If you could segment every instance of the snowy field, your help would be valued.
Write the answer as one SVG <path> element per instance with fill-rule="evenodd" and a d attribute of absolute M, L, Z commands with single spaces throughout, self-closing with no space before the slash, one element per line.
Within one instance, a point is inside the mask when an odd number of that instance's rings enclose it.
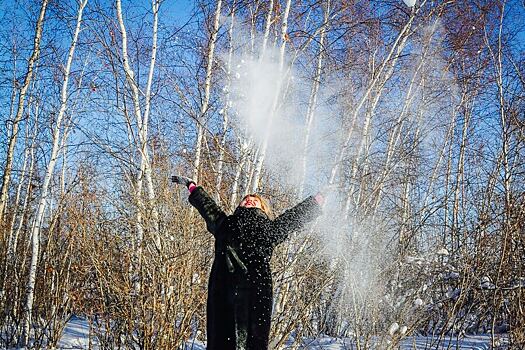
<path fill-rule="evenodd" d="M 453 338 L 443 338 L 438 346 L 438 339 L 433 339 L 430 337 L 408 337 L 401 342 L 399 349 L 403 350 L 414 349 L 465 349 L 476 350 L 491 349 L 491 345 L 490 335 L 478 335 L 476 336 L 466 336 L 460 340 Z M 59 345 L 59 349 L 88 349 L 88 325 L 85 320 L 78 318 L 73 318 L 68 324 Z M 350 339 L 336 339 L 326 337 L 314 340 L 304 340 L 301 349 L 330 350 L 357 349 Z M 189 350 L 205 350 L 204 344 L 200 342 L 189 342 L 187 348 Z M 507 349 L 503 340 L 497 349 Z M 94 347 L 96 350 L 96 340 L 93 340 Z"/>

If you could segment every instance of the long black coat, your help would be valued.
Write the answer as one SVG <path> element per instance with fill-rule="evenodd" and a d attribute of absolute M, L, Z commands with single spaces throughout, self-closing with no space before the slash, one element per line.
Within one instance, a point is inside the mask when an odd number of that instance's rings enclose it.
<path fill-rule="evenodd" d="M 206 221 L 208 231 L 215 236 L 215 256 L 209 281 L 207 308 L 207 350 L 237 350 L 242 349 L 255 350 L 268 348 L 273 296 L 270 260 L 275 246 L 284 241 L 290 233 L 301 228 L 306 223 L 316 218 L 322 212 L 319 205 L 312 196 L 285 212 L 274 220 L 270 220 L 261 209 L 238 207 L 233 215 L 226 215 L 200 186 L 190 194 L 189 200 Z"/>

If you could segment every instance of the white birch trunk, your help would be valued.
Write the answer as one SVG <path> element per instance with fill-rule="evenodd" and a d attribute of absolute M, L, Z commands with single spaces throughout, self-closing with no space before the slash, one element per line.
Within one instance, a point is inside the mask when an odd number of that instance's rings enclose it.
<path fill-rule="evenodd" d="M 388 70 L 382 79 L 379 79 L 385 65 L 386 61 L 382 65 L 379 72 L 376 77 L 377 78 L 376 82 L 380 80 L 381 82 L 377 88 L 370 107 L 366 114 L 363 130 L 360 137 L 355 158 L 352 162 L 352 165 L 350 179 L 350 185 L 347 194 L 347 198 L 344 211 L 345 213 L 345 218 L 348 218 L 351 207 L 353 195 L 354 194 L 357 181 L 357 173 L 368 136 L 369 136 L 372 119 L 383 90 L 384 86 L 393 74 L 396 65 L 401 53 L 405 46 L 409 35 L 403 35 L 396 48 L 394 57 L 388 65 Z M 353 117 L 352 126 L 350 129 L 349 135 L 353 134 L 353 130 L 358 113 L 357 110 Z M 360 202 L 360 195 L 359 195 L 355 202 L 356 205 Z M 405 33 L 410 29 L 410 25 L 405 28 Z M 368 94 L 371 95 L 374 89 L 370 89 Z"/>
<path fill-rule="evenodd" d="M 158 29 L 158 15 L 160 0 L 152 0 L 153 24 L 152 52 L 146 89 L 145 100 L 145 109 L 143 117 L 143 123 L 141 133 L 141 146 L 142 162 L 144 162 L 144 172 L 146 183 L 148 202 L 148 208 L 151 212 L 155 237 L 154 238 L 157 249 L 160 251 L 161 247 L 161 242 L 159 228 L 159 216 L 157 207 L 155 203 L 155 192 L 153 184 L 151 163 L 148 148 L 148 129 L 151 104 L 151 89 L 153 81 L 153 77 L 156 60 Z"/>
<path fill-rule="evenodd" d="M 467 144 L 467 140 L 468 130 L 470 126 L 470 122 L 471 112 L 467 110 L 466 112 L 461 135 L 461 141 L 457 166 L 453 196 L 454 200 L 453 204 L 452 221 L 452 230 L 451 230 L 453 241 L 453 247 L 456 252 L 460 245 L 460 237 L 455 235 L 460 231 L 459 224 L 460 202 L 463 198 L 464 190 L 464 177 L 465 155 Z M 454 244 L 454 238 L 455 240 L 455 247 Z"/>
<path fill-rule="evenodd" d="M 261 51 L 260 60 L 262 61 L 265 55 L 271 27 L 273 10 L 274 4 L 274 0 L 270 0 L 269 4 L 269 8 L 267 14 L 265 22 L 265 27 L 263 37 L 262 49 Z M 254 27 L 253 25 L 252 28 Z"/>
<path fill-rule="evenodd" d="M 406 35 L 411 26 L 416 15 L 426 2 L 426 0 L 424 0 L 418 10 L 413 11 L 409 19 L 398 35 L 385 59 L 381 65 L 377 73 L 373 78 L 367 90 L 362 96 L 352 114 L 350 127 L 340 152 L 334 165 L 332 168 L 329 184 L 333 184 L 336 176 L 347 152 L 350 147 L 354 129 L 357 118 L 362 108 L 373 90 L 375 89 L 378 82 L 383 75 L 382 73 L 387 66 L 392 65 L 390 61 L 398 49 L 400 43 L 404 43 Z"/>
<path fill-rule="evenodd" d="M 445 157 L 447 146 L 449 142 L 452 143 L 454 132 L 454 127 L 456 122 L 456 118 L 458 113 L 456 107 L 452 114 L 449 128 L 446 135 L 445 139 L 437 160 L 433 168 L 433 170 L 429 180 L 428 188 L 427 188 L 423 202 L 423 207 L 420 216 L 420 224 L 422 224 L 429 210 L 429 203 L 436 180 L 438 176 L 438 171 L 442 161 Z M 462 105 L 464 97 L 463 95 L 458 105 Z"/>
<path fill-rule="evenodd" d="M 256 165 L 259 155 L 261 148 L 260 144 L 254 152 L 249 151 L 247 155 L 247 165 L 245 173 L 244 184 L 243 188 L 245 192 L 252 193 L 256 191 L 252 189 L 252 181 L 254 180 L 254 176 Z M 249 143 L 250 147 L 249 148 L 253 150 L 255 146 L 255 141 L 251 138 Z"/>
<path fill-rule="evenodd" d="M 267 123 L 266 132 L 261 145 L 258 157 L 256 159 L 255 167 L 253 176 L 251 180 L 250 193 L 256 193 L 259 187 L 262 168 L 266 155 L 270 134 L 277 109 L 279 104 L 282 91 L 282 79 L 278 79 L 277 85 L 271 110 Z M 291 4 L 291 0 L 287 0 L 282 22 L 280 39 L 281 41 L 279 63 L 279 71 L 281 75 L 284 67 L 284 59 L 286 47 L 288 24 L 288 20 Z"/>
<path fill-rule="evenodd" d="M 6 280 L 11 267 L 15 265 L 19 233 L 22 227 L 26 213 L 28 201 L 29 201 L 29 185 L 30 187 L 34 166 L 34 145 L 37 132 L 38 106 L 35 109 L 35 125 L 32 132 L 32 136 L 29 135 L 30 127 L 29 121 L 26 125 L 26 147 L 24 153 L 23 167 L 20 176 L 20 178 L 15 197 L 13 215 L 10 222 L 8 233 L 8 241 L 7 245 L 6 258 L 3 271 L 3 281 L 2 290 L 5 290 Z M 27 178 L 27 193 L 26 191 L 23 201 L 21 198 L 24 185 L 26 181 Z M 2 303 L 5 301 L 2 296 Z"/>
<path fill-rule="evenodd" d="M 40 54 L 40 46 L 44 22 L 44 18 L 49 0 L 43 0 L 36 26 L 34 41 L 34 46 L 32 54 L 29 60 L 26 75 L 19 96 L 16 116 L 13 121 L 13 125 L 10 138 L 8 144 L 8 148 L 6 156 L 6 163 L 0 191 L 0 221 L 2 223 L 8 198 L 8 193 L 11 176 L 14 154 L 18 133 L 19 125 L 22 119 L 24 110 L 25 98 L 33 76 L 34 66 Z"/>
<path fill-rule="evenodd" d="M 443 227 L 443 232 L 442 240 L 443 246 L 446 246 L 447 241 L 446 239 L 449 233 L 449 207 L 450 185 L 452 174 L 452 164 L 454 156 L 453 152 L 454 146 L 453 141 L 456 133 L 455 129 L 455 125 L 452 125 L 452 131 L 450 141 L 448 145 L 447 163 L 445 175 L 444 192 L 444 202 Z"/>
<path fill-rule="evenodd" d="M 299 188 L 299 194 L 300 198 L 304 197 L 304 190 L 307 171 L 307 156 L 312 126 L 313 128 L 313 123 L 317 101 L 318 93 L 322 71 L 322 64 L 325 50 L 324 43 L 328 25 L 328 21 L 330 16 L 330 0 L 327 0 L 324 15 L 324 21 L 320 33 L 318 57 L 316 72 L 313 83 L 313 85 L 307 109 L 306 120 L 306 131 L 303 145 L 302 166 L 302 176 Z"/>
<path fill-rule="evenodd" d="M 282 73 L 284 66 L 284 59 L 286 47 L 287 38 L 288 34 L 288 19 L 290 11 L 291 5 L 291 0 L 287 0 L 285 10 L 283 14 L 283 18 L 282 22 L 280 40 L 281 44 L 280 49 L 280 62 L 279 60 L 280 65 L 279 69 Z"/>
<path fill-rule="evenodd" d="M 156 59 L 157 42 L 158 13 L 160 2 L 157 0 L 152 0 L 153 26 L 152 51 L 145 94 L 145 105 L 143 114 L 140 105 L 140 97 L 141 93 L 133 71 L 129 63 L 129 59 L 127 47 L 127 33 L 122 14 L 121 1 L 117 0 L 116 4 L 118 20 L 122 36 L 122 47 L 123 65 L 125 72 L 127 81 L 132 91 L 132 98 L 134 113 L 138 127 L 138 150 L 141 156 L 139 172 L 136 183 L 135 193 L 138 206 L 137 219 L 138 242 L 142 242 L 144 237 L 143 216 L 144 212 L 151 211 L 151 220 L 153 224 L 154 240 L 157 250 L 161 251 L 161 241 L 159 233 L 159 217 L 157 208 L 154 202 L 155 198 L 155 194 L 152 177 L 151 161 L 149 157 L 148 140 L 148 129 L 151 100 L 151 90 Z M 148 206 L 144 205 L 142 194 L 143 184 L 145 180 Z"/>
<path fill-rule="evenodd" d="M 222 135 L 219 147 L 219 154 L 217 164 L 217 173 L 216 194 L 216 198 L 219 204 L 221 200 L 220 195 L 223 176 L 223 168 L 226 140 L 226 135 L 229 125 L 229 121 L 228 114 L 229 110 L 228 103 L 230 95 L 231 77 L 231 68 L 233 56 L 233 33 L 235 18 L 236 5 L 234 0 L 232 11 L 230 18 L 230 23 L 229 34 L 230 46 L 228 55 L 227 68 L 227 77 L 228 81 L 226 87 L 226 103 L 223 109 L 223 126 Z"/>
<path fill-rule="evenodd" d="M 10 100 L 10 106 L 8 120 L 14 120 L 14 114 L 16 102 L 16 98 L 18 94 L 18 90 L 17 69 L 17 61 L 15 58 L 13 61 L 13 66 L 12 70 L 13 74 L 12 81 L 12 88 Z M 13 129 L 8 129 L 7 132 L 7 139 L 10 140 L 12 136 Z"/>
<path fill-rule="evenodd" d="M 33 135 L 29 153 L 30 161 L 25 192 L 24 199 L 16 227 L 13 227 L 11 235 L 12 239 L 9 246 L 8 257 L 8 261 L 6 262 L 6 266 L 10 264 L 15 267 L 18 255 L 17 251 L 18 247 L 18 240 L 28 213 L 27 209 L 31 195 L 32 180 L 34 171 L 35 157 L 34 153 L 36 146 L 36 137 L 38 133 L 38 117 L 39 111 L 37 107 L 35 111 L 35 126 L 33 131 Z M 15 299 L 13 309 L 15 319 L 17 316 L 18 305 L 21 301 L 17 298 Z M 21 254 L 24 257 L 19 260 L 24 262 L 25 260 L 26 253 Z M 15 288 L 18 290 L 18 283 Z M 11 256 L 9 261 L 9 255 Z"/>
<path fill-rule="evenodd" d="M 10 109 L 9 113 L 8 120 L 14 120 L 14 111 L 16 102 L 17 92 L 18 88 L 17 87 L 18 83 L 16 74 L 17 72 L 16 58 L 13 63 L 13 67 L 12 88 L 10 102 Z M 18 200 L 19 194 L 17 189 L 17 197 L 15 200 L 15 207 L 13 211 L 12 221 L 9 232 L 12 234 L 14 221 L 16 218 L 16 207 Z M 7 130 L 7 139 L 11 141 L 13 129 Z M 26 148 L 24 155 L 24 172 L 25 169 L 28 149 Z M 2 217 L 5 207 L 0 208 L 0 224 L 2 221 Z M 0 207 L 3 203 L 7 204 L 7 191 L 5 195 L 6 196 L 5 200 L 0 200 Z M 21 180 L 18 189 L 22 188 L 21 187 L 22 182 Z M 27 138 L 27 128 L 26 126 L 26 140 Z M 8 239 L 10 240 L 12 236 L 11 234 Z M 5 174 L 3 180 L 5 180 Z M 20 177 L 23 178 L 23 176 Z"/>
<path fill-rule="evenodd" d="M 501 247 L 497 272 L 494 285 L 498 286 L 503 272 L 506 255 L 509 249 L 509 235 L 513 229 L 512 225 L 511 210 L 512 202 L 511 195 L 512 173 L 510 163 L 510 154 L 512 131 L 508 124 L 509 123 L 506 109 L 504 77 L 503 62 L 503 30 L 505 15 L 505 10 L 507 2 L 504 0 L 499 5 L 499 24 L 497 42 L 497 52 L 495 52 L 491 45 L 485 28 L 484 39 L 491 56 L 494 69 L 495 81 L 498 91 L 498 102 L 500 122 L 501 152 L 499 157 L 502 163 L 503 176 L 504 206 L 501 239 Z M 496 347 L 496 341 L 495 330 L 497 318 L 497 314 L 493 313 L 491 323 L 491 341 L 492 347 Z M 497 304 L 502 302 L 498 300 L 500 294 L 496 292 L 492 294 L 492 304 L 493 308 L 497 308 Z"/>
<path fill-rule="evenodd" d="M 7 268 L 7 264 L 11 261 L 14 254 L 13 246 L 16 246 L 14 235 L 14 228 L 18 217 L 20 200 L 25 178 L 26 178 L 28 172 L 28 167 L 31 167 L 31 163 L 32 161 L 31 157 L 32 153 L 31 150 L 32 146 L 30 143 L 29 129 L 30 127 L 28 122 L 26 125 L 26 142 L 23 159 L 23 164 L 19 178 L 19 181 L 16 192 L 14 202 L 13 214 L 10 222 L 8 234 L 8 247 L 7 251 L 5 268 Z M 23 216 L 23 211 L 20 211 L 20 216 Z M 23 205 L 21 209 L 25 209 Z M 6 276 L 5 271 L 4 272 L 4 276 Z"/>
<path fill-rule="evenodd" d="M 413 92 L 417 77 L 426 62 L 426 58 L 429 50 L 429 45 L 436 28 L 437 21 L 435 21 L 430 35 L 429 42 L 425 47 L 422 57 L 416 69 L 413 74 L 407 90 L 403 107 L 396 120 L 392 129 L 387 146 L 386 155 L 382 173 L 376 186 L 373 192 L 376 194 L 374 200 L 373 209 L 374 213 L 382 197 L 383 186 L 389 174 L 395 169 L 391 167 L 391 162 L 394 151 L 399 141 L 401 134 L 404 119 L 406 118 L 408 112 L 408 108 L 414 99 L 414 95 Z M 422 80 L 417 86 L 423 86 Z"/>
<path fill-rule="evenodd" d="M 60 107 L 53 129 L 53 141 L 50 159 L 46 171 L 38 203 L 37 210 L 31 229 L 31 240 L 32 244 L 31 261 L 28 275 L 28 282 L 26 290 L 26 299 L 22 346 L 27 346 L 29 340 L 30 328 L 32 320 L 34 293 L 40 246 L 40 230 L 44 212 L 46 208 L 48 193 L 50 185 L 57 159 L 61 137 L 61 132 L 62 122 L 67 106 L 67 101 L 68 85 L 73 57 L 81 27 L 83 11 L 88 0 L 83 0 L 79 6 L 77 17 L 76 27 L 68 54 L 64 74 L 61 91 L 60 102 Z"/>
<path fill-rule="evenodd" d="M 141 161 L 135 187 L 135 199 L 137 202 L 138 208 L 136 216 L 136 220 L 138 240 L 138 250 L 140 255 L 141 248 L 144 237 L 144 231 L 142 215 L 145 210 L 145 206 L 142 199 L 142 195 L 144 171 L 146 153 L 144 153 L 143 138 L 144 134 L 142 113 L 140 107 L 140 92 L 135 80 L 134 73 L 129 64 L 129 58 L 127 48 L 127 32 L 122 15 L 121 4 L 121 0 L 116 0 L 116 4 L 117 16 L 121 32 L 122 44 L 122 60 L 127 82 L 131 89 L 134 115 L 137 121 L 138 129 L 138 142 L 135 137 L 132 137 L 134 144 L 138 143 L 138 150 L 141 156 Z M 131 121 L 128 117 L 128 133 L 133 135 L 133 131 L 131 125 Z"/>
<path fill-rule="evenodd" d="M 399 248 L 402 256 L 404 256 L 407 246 L 408 235 L 409 231 L 407 227 L 409 223 L 411 206 L 410 196 L 411 188 L 410 172 L 410 168 L 408 165 L 406 171 L 405 181 L 403 185 L 403 195 L 401 199 L 403 211 L 402 211 L 400 228 L 399 233 Z M 419 136 L 419 130 L 420 129 L 416 130 L 416 135 L 414 139 L 416 144 Z M 408 159 L 407 162 L 411 162 Z"/>
<path fill-rule="evenodd" d="M 216 41 L 220 23 L 220 17 L 222 4 L 222 0 L 218 0 L 214 19 L 214 23 L 210 39 L 209 47 L 204 88 L 204 97 L 203 101 L 197 122 L 197 135 L 194 165 L 193 181 L 199 182 L 199 173 L 202 154 L 202 145 L 204 137 L 205 124 L 205 120 L 204 116 L 207 112 L 209 105 L 212 73 Z"/>

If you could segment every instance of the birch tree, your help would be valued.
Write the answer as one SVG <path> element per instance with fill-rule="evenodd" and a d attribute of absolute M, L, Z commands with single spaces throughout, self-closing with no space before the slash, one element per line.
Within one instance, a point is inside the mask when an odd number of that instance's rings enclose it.
<path fill-rule="evenodd" d="M 374 70 L 372 73 L 372 81 L 367 91 L 361 100 L 358 106 L 351 116 L 352 123 L 347 136 L 347 141 L 352 137 L 360 109 L 364 106 L 365 101 L 370 97 L 370 104 L 365 112 L 364 123 L 361 133 L 358 137 L 357 150 L 353 159 L 349 179 L 350 183 L 347 190 L 347 198 L 344 211 L 346 219 L 348 218 L 352 204 L 353 194 L 358 191 L 358 197 L 354 201 L 356 208 L 359 204 L 359 192 L 356 188 L 357 184 L 357 174 L 362 161 L 365 157 L 362 155 L 366 148 L 366 141 L 369 137 L 371 130 L 372 120 L 375 114 L 375 110 L 382 95 L 383 89 L 388 80 L 392 77 L 394 70 L 402 52 L 406 45 L 409 35 L 411 25 L 415 16 L 415 12 L 413 11 L 410 18 L 398 37 L 399 41 L 393 45 L 388 57 L 379 68 L 377 74 Z M 382 73 L 385 68 L 387 69 L 383 77 Z M 393 56 L 390 55 L 395 52 Z"/>
<path fill-rule="evenodd" d="M 6 160 L 0 193 L 0 222 L 2 222 L 7 202 L 15 149 L 16 143 L 17 141 L 19 125 L 22 120 L 24 113 L 26 95 L 30 86 L 31 81 L 33 78 L 34 68 L 40 54 L 40 47 L 45 16 L 48 3 L 48 0 L 43 0 L 38 19 L 35 26 L 35 33 L 32 53 L 29 59 L 27 69 L 23 83 L 18 96 L 17 112 L 14 118 L 6 155 Z"/>
<path fill-rule="evenodd" d="M 501 249 L 497 258 L 497 267 L 494 280 L 495 289 L 492 298 L 492 308 L 498 311 L 503 302 L 503 295 L 500 287 L 505 283 L 506 268 L 505 265 L 509 260 L 509 254 L 513 249 L 511 208 L 513 204 L 512 197 L 512 186 L 513 176 L 511 158 L 511 141 L 513 137 L 509 126 L 508 103 L 506 99 L 506 76 L 503 65 L 504 57 L 504 24 L 507 1 L 504 0 L 498 3 L 498 22 L 495 47 L 492 46 L 487 32 L 487 28 L 484 29 L 484 39 L 492 61 L 494 78 L 497 89 L 497 105 L 499 117 L 500 138 L 501 148 L 499 152 L 499 160 L 497 166 L 500 167 L 502 175 L 501 183 L 503 190 L 501 233 L 500 243 Z M 497 346 L 495 333 L 495 329 L 499 314 L 494 312 L 491 319 L 492 347 Z"/>
<path fill-rule="evenodd" d="M 230 24 L 228 33 L 229 39 L 229 44 L 228 57 L 226 65 L 226 75 L 227 83 L 225 88 L 226 90 L 226 94 L 225 99 L 226 103 L 222 110 L 223 120 L 222 134 L 219 146 L 219 154 L 217 162 L 217 171 L 216 194 L 217 201 L 220 201 L 221 188 L 223 177 L 223 170 L 225 150 L 227 137 L 227 133 L 229 126 L 229 100 L 231 84 L 231 79 L 232 71 L 231 73 L 234 45 L 233 30 L 234 30 L 236 6 L 236 1 L 233 1 L 230 17 Z"/>
<path fill-rule="evenodd" d="M 238 196 L 240 189 L 248 190 L 253 176 L 254 163 L 257 158 L 258 150 L 253 150 L 254 146 L 253 136 L 249 135 L 248 125 L 246 125 L 243 130 L 239 130 L 236 139 L 239 151 L 238 157 L 239 161 L 237 162 L 231 187 L 231 195 L 229 201 L 229 206 L 232 211 L 237 206 Z M 274 4 L 274 0 L 270 0 L 266 14 L 263 34 L 263 41 L 260 49 L 259 62 L 262 62 L 267 48 L 273 21 Z M 257 28 L 256 24 L 257 20 L 256 16 L 261 2 L 257 1 L 250 9 L 250 15 L 249 19 L 250 27 L 250 44 L 249 53 L 255 55 L 255 43 Z"/>
<path fill-rule="evenodd" d="M 43 215 L 47 204 L 50 184 L 54 174 L 54 169 L 57 161 L 59 150 L 59 146 L 62 141 L 61 135 L 62 129 L 62 124 L 67 110 L 69 81 L 73 59 L 81 27 L 83 11 L 88 1 L 84 0 L 79 4 L 75 29 L 67 57 L 64 68 L 64 74 L 62 82 L 60 98 L 60 106 L 52 131 L 52 138 L 53 140 L 51 152 L 38 202 L 37 209 L 31 228 L 31 245 L 32 245 L 30 266 L 28 274 L 28 281 L 26 291 L 26 299 L 25 312 L 23 326 L 23 333 L 22 346 L 27 346 L 28 344 L 32 319 L 34 296 L 38 265 L 40 246 L 40 231 L 43 219 Z"/>
<path fill-rule="evenodd" d="M 130 65 L 127 44 L 128 46 L 127 30 L 123 19 L 121 1 L 117 0 L 116 3 L 117 17 L 121 33 L 122 57 L 122 62 L 127 82 L 131 90 L 131 94 L 133 109 L 133 115 L 137 124 L 138 132 L 138 143 L 136 146 L 140 156 L 140 164 L 135 186 L 135 199 L 138 203 L 137 220 L 137 226 L 139 246 L 144 238 L 143 215 L 146 207 L 151 211 L 155 244 L 157 249 L 161 250 L 161 242 L 158 225 L 159 217 L 157 208 L 155 204 L 155 193 L 152 176 L 151 160 L 149 155 L 148 134 L 149 119 L 151 107 L 151 91 L 155 66 L 157 50 L 157 41 L 158 13 L 160 4 L 160 0 L 152 0 L 153 23 L 152 30 L 153 37 L 151 55 L 147 81 L 144 94 L 144 106 L 142 111 L 141 104 L 141 92 L 138 85 L 138 79 Z M 145 180 L 148 206 L 143 205 L 142 193 Z"/>
<path fill-rule="evenodd" d="M 39 129 L 38 125 L 39 107 L 37 103 L 34 103 L 34 120 L 33 124 L 29 120 L 26 124 L 26 145 L 24 155 L 23 165 L 15 197 L 13 216 L 10 223 L 8 234 L 6 258 L 4 268 L 4 277 L 2 290 L 5 291 L 6 281 L 12 269 L 16 263 L 16 256 L 19 238 L 21 231 L 28 213 L 28 207 L 31 191 L 30 189 L 34 172 L 35 158 L 36 138 Z M 19 301 L 15 301 L 15 305 L 13 310 L 17 310 L 16 303 Z M 31 107 L 31 101 L 28 106 Z M 29 129 L 33 125 L 32 130 Z M 23 192 L 25 186 L 25 194 Z"/>
<path fill-rule="evenodd" d="M 206 74 L 204 84 L 204 95 L 199 115 L 197 119 L 197 132 L 195 152 L 193 176 L 194 181 L 198 182 L 199 178 L 200 166 L 202 154 L 202 147 L 204 140 L 204 134 L 206 126 L 205 116 L 208 111 L 211 91 L 211 83 L 214 59 L 216 42 L 219 29 L 222 3 L 222 0 L 218 0 L 215 12 L 213 26 L 210 38 L 207 56 Z"/>
<path fill-rule="evenodd" d="M 392 126 L 385 152 L 386 153 L 382 171 L 376 186 L 372 191 L 374 198 L 373 210 L 375 211 L 381 200 L 386 179 L 394 170 L 396 163 L 392 165 L 395 149 L 399 146 L 402 134 L 404 123 L 408 115 L 410 106 L 414 101 L 416 95 L 422 86 L 422 70 L 424 65 L 428 63 L 427 57 L 430 53 L 430 46 L 433 41 L 433 37 L 437 28 L 437 17 L 434 21 L 429 34 L 428 33 L 427 42 L 423 42 L 423 49 L 416 68 L 414 70 L 407 89 L 402 108 Z"/>
<path fill-rule="evenodd" d="M 261 62 L 263 60 L 265 56 L 269 38 L 272 21 L 272 17 L 274 9 L 274 0 L 270 0 L 268 6 L 268 8 L 266 16 L 265 25 L 263 35 L 263 40 L 261 53 L 260 58 Z"/>
<path fill-rule="evenodd" d="M 393 69 L 401 51 L 404 46 L 409 31 L 416 16 L 427 0 L 424 0 L 418 9 L 412 11 L 408 20 L 399 33 L 389 50 L 385 58 L 377 70 L 373 75 L 371 80 L 366 90 L 359 100 L 356 106 L 350 116 L 350 126 L 335 163 L 332 168 L 330 177 L 329 184 L 333 184 L 335 180 L 336 176 L 351 145 L 352 138 L 357 118 L 366 102 L 372 93 L 377 87 L 379 82 L 385 78 L 383 72 L 387 69 Z M 367 128 L 364 128 L 363 134 L 366 134 Z M 358 147 L 360 150 L 361 146 Z"/>
<path fill-rule="evenodd" d="M 278 108 L 281 100 L 283 80 L 282 78 L 278 80 L 275 90 L 275 94 L 273 98 L 272 105 L 266 127 L 266 131 L 258 150 L 256 160 L 254 166 L 254 171 L 252 176 L 250 176 L 250 193 L 256 193 L 260 185 L 260 180 L 263 164 L 265 160 L 272 126 Z M 291 0 L 287 0 L 285 8 L 282 16 L 282 20 L 280 32 L 279 64 L 279 72 L 281 75 L 284 71 L 284 65 L 287 39 L 288 35 L 288 18 L 291 6 Z"/>
<path fill-rule="evenodd" d="M 324 18 L 319 36 L 319 46 L 317 56 L 317 65 L 307 108 L 306 117 L 306 128 L 303 146 L 302 165 L 302 176 L 299 188 L 299 196 L 304 197 L 304 188 L 307 175 L 307 155 L 310 144 L 310 136 L 312 131 L 320 84 L 323 66 L 323 59 L 326 53 L 327 48 L 325 45 L 326 34 L 328 30 L 328 21 L 330 17 L 331 5 L 330 0 L 327 0 L 325 5 L 324 14 Z"/>

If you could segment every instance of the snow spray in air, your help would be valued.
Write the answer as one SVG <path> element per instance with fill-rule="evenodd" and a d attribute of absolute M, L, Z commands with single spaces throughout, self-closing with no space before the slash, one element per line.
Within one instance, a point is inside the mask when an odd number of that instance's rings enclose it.
<path fill-rule="evenodd" d="M 328 308 L 342 317 L 352 309 L 351 302 L 369 303 L 371 299 L 380 299 L 377 287 L 378 261 L 384 257 L 384 247 L 388 234 L 377 235 L 378 230 L 383 230 L 375 223 L 361 224 L 343 212 L 344 205 L 343 190 L 335 186 L 327 187 L 347 130 L 345 117 L 350 107 L 347 103 L 355 88 L 350 81 L 328 76 L 324 77 L 317 92 L 317 103 L 312 107 L 312 83 L 315 68 L 297 70 L 297 60 L 294 65 L 287 55 L 281 55 L 279 48 L 267 47 L 264 53 L 251 51 L 252 45 L 241 36 L 236 43 L 246 43 L 247 50 L 242 45 L 235 49 L 232 55 L 224 52 L 222 59 L 224 65 L 230 67 L 229 80 L 225 81 L 223 89 L 224 106 L 230 118 L 234 132 L 248 144 L 252 154 L 256 154 L 266 145 L 264 163 L 265 171 L 273 185 L 282 186 L 284 192 L 296 194 L 296 201 L 323 189 L 327 198 L 323 216 L 318 220 L 314 229 L 305 231 L 300 241 L 312 236 L 323 244 L 312 256 L 325 263 L 337 276 L 329 286 L 332 303 Z M 306 117 L 309 112 L 313 114 L 312 123 L 308 129 Z M 262 47 L 259 42 L 252 47 Z M 304 142 L 308 133 L 308 142 Z"/>
<path fill-rule="evenodd" d="M 259 51 L 263 44 L 242 35 L 251 31 L 237 28 L 234 42 L 237 46 L 230 52 L 224 52 L 221 59 L 229 72 L 229 79 L 225 79 L 223 88 L 224 112 L 229 116 L 233 132 L 255 159 L 264 152 L 265 177 L 272 183 L 271 187 L 282 186 L 283 192 L 296 194 L 296 201 L 323 188 L 327 197 L 324 213 L 313 230 L 306 231 L 300 239 L 316 238 L 320 243 L 319 249 L 310 255 L 328 266 L 334 277 L 326 286 L 328 313 L 330 309 L 348 335 L 358 328 L 377 327 L 377 322 L 383 325 L 384 333 L 388 334 L 390 325 L 397 321 L 404 304 L 410 305 L 412 297 L 420 307 L 422 299 L 409 293 L 417 293 L 419 287 L 407 289 L 407 293 L 397 297 L 391 290 L 404 288 L 396 279 L 395 245 L 401 221 L 398 204 L 388 201 L 372 210 L 364 203 L 372 203 L 373 199 L 361 197 L 387 190 L 381 186 L 375 193 L 372 186 L 388 178 L 390 195 L 395 199 L 401 189 L 398 174 L 405 174 L 415 165 L 408 162 L 391 163 L 385 150 L 390 142 L 404 142 L 403 137 L 416 138 L 420 157 L 432 165 L 441 150 L 446 127 L 443 118 L 449 117 L 455 103 L 455 88 L 441 88 L 450 83 L 442 72 L 443 61 L 438 54 L 440 43 L 433 38 L 439 37 L 439 25 L 434 24 L 420 30 L 418 40 L 424 44 L 412 42 L 410 57 L 401 62 L 395 87 L 385 92 L 377 104 L 371 124 L 365 135 L 366 112 L 355 113 L 355 137 L 350 139 L 341 164 L 337 163 L 347 135 L 351 117 L 356 108 L 356 101 L 365 95 L 367 79 L 362 77 L 358 88 L 348 77 L 326 72 L 322 76 L 315 105 L 312 104 L 312 82 L 315 76 L 315 59 L 292 58 L 278 47 L 269 47 Z M 366 158 L 359 155 L 358 149 L 365 138 L 374 139 L 365 145 L 369 148 Z M 326 188 L 336 165 L 340 167 L 333 186 Z M 432 97 L 426 99 L 422 92 L 423 81 Z M 312 125 L 308 128 L 306 118 L 313 109 Z M 354 167 L 363 169 L 361 178 L 354 176 Z M 397 130 L 399 141 L 390 136 Z M 447 94 L 437 94 L 429 86 Z M 421 171 L 431 174 L 431 168 Z M 401 320 L 398 328 L 402 329 L 404 324 Z M 305 142 L 307 132 L 310 138 Z"/>

